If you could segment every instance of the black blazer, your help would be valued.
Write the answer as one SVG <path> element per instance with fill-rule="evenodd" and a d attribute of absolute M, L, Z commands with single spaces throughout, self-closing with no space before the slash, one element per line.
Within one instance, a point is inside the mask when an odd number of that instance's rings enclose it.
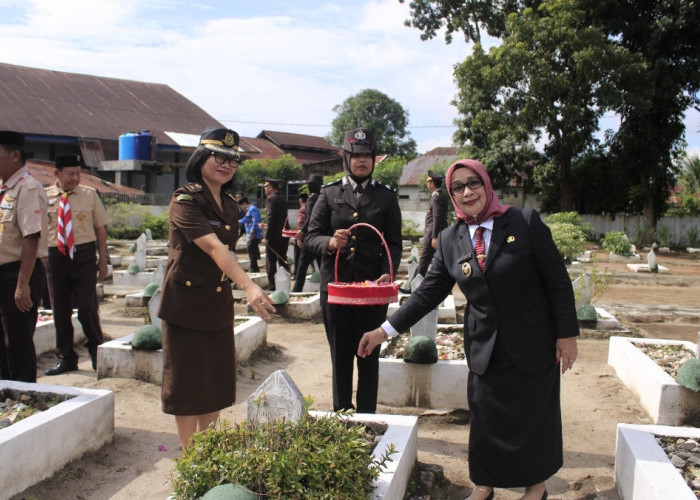
<path fill-rule="evenodd" d="M 440 233 L 432 267 L 421 285 L 389 320 L 396 331 L 404 331 L 440 303 L 451 290 L 456 282 L 467 299 L 464 327 L 465 349 L 470 370 L 479 375 L 486 372 L 496 340 L 500 342 L 513 364 L 524 373 L 534 373 L 555 363 L 556 357 L 555 349 L 556 339 L 579 336 L 579 329 L 575 310 L 573 289 L 567 271 L 554 243 L 549 229 L 534 210 L 520 210 L 511 208 L 502 216 L 495 219 L 484 273 L 478 266 L 466 222 L 459 221 Z M 468 265 L 472 273 L 467 277 L 463 267 Z"/>
<path fill-rule="evenodd" d="M 327 283 L 334 281 L 334 275 L 336 252 L 326 253 L 326 247 L 335 230 L 341 228 L 347 229 L 355 223 L 362 222 L 370 224 L 381 232 L 389 248 L 395 274 L 399 265 L 402 251 L 401 228 L 401 214 L 396 193 L 392 188 L 373 180 L 368 183 L 361 198 L 357 201 L 349 182 L 345 178 L 323 186 L 319 197 L 309 218 L 309 231 L 306 239 L 309 250 L 314 254 L 322 255 L 320 291 L 327 291 Z M 339 282 L 353 282 L 378 279 L 381 275 L 390 272 L 385 248 L 376 233 L 369 228 L 361 227 L 353 230 L 350 243 L 341 249 L 338 268 Z"/>
<path fill-rule="evenodd" d="M 287 216 L 287 203 L 283 196 L 278 192 L 274 192 L 267 198 L 266 205 L 266 224 L 267 222 L 265 237 L 268 241 L 273 241 L 282 239 L 282 232 Z"/>
<path fill-rule="evenodd" d="M 447 227 L 447 223 L 448 201 L 447 196 L 442 189 L 438 189 L 431 194 L 428 208 L 426 212 L 423 241 L 424 244 L 431 245 L 431 238 L 437 238 L 440 232 Z"/>

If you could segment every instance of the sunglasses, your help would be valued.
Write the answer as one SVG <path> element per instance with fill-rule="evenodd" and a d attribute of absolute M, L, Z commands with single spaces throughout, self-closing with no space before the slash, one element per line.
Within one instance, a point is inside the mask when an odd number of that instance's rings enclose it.
<path fill-rule="evenodd" d="M 455 196 L 462 195 L 464 192 L 466 187 L 473 191 L 484 185 L 482 179 L 478 177 L 470 177 L 466 183 L 458 182 L 451 184 L 450 189 L 450 193 Z"/>
<path fill-rule="evenodd" d="M 213 156 L 216 163 L 220 165 L 227 165 L 232 168 L 237 168 L 240 163 L 240 159 L 236 157 L 227 157 L 223 155 L 219 154 L 215 152 L 211 152 L 211 156 Z"/>

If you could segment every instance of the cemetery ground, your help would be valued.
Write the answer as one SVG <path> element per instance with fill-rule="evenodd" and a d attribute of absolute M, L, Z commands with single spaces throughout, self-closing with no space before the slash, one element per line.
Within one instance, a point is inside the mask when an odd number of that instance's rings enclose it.
<path fill-rule="evenodd" d="M 43 376 L 44 370 L 56 364 L 53 354 L 41 356 L 38 368 L 39 383 L 66 385 L 113 390 L 115 394 L 115 437 L 114 442 L 67 465 L 53 476 L 27 489 L 12 499 L 164 499 L 171 493 L 170 478 L 179 451 L 174 418 L 161 412 L 160 386 L 135 380 L 117 378 L 97 380 L 85 349 L 80 347 L 79 371 L 52 377 Z M 550 499 L 619 499 L 614 479 L 615 436 L 617 422 L 644 424 L 652 422 L 636 398 L 619 380 L 607 362 L 608 342 L 606 337 L 585 332 L 579 341 L 579 357 L 573 369 L 562 377 L 562 410 L 564 430 L 564 466 L 547 484 Z M 671 269 L 668 275 L 636 274 L 628 271 L 624 263 L 608 263 L 606 254 L 598 252 L 598 266 L 615 268 L 615 282 L 594 303 L 613 313 L 634 335 L 650 338 L 670 338 L 696 342 L 700 325 L 700 254 L 660 254 L 659 263 Z M 246 398 L 275 370 L 286 369 L 304 395 L 313 396 L 315 409 L 328 410 L 332 407 L 330 361 L 323 327 L 320 322 L 289 322 L 278 317 L 268 324 L 266 349 L 256 357 L 238 368 L 237 405 L 222 412 L 222 417 L 238 423 L 246 417 Z M 442 411 L 380 406 L 377 413 L 419 414 L 418 443 L 418 461 L 425 468 L 431 465 L 442 467 L 446 481 L 433 495 L 434 499 L 464 499 L 473 487 L 468 478 L 467 442 L 469 431 L 469 417 L 466 411 Z M 123 298 L 111 298 L 101 304 L 103 327 L 108 337 L 117 338 L 131 333 L 144 322 L 140 314 L 126 314 Z M 522 489 L 497 489 L 495 499 L 518 499 L 522 494 Z M 456 304 L 464 304 L 464 298 L 456 291 Z M 381 384 L 391 384 L 391 380 L 380 380 Z"/>

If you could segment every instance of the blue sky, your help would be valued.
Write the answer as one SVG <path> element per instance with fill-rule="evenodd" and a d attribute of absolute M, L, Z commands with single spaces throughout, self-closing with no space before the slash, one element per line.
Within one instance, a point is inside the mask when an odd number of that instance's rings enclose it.
<path fill-rule="evenodd" d="M 307 0 L 192 1 L 176 0 L 0 0 L 0 61 L 33 67 L 167 84 L 243 136 L 255 136 L 263 129 L 325 136 L 335 115 L 332 108 L 365 88 L 378 89 L 400 103 L 409 113 L 409 130 L 421 153 L 435 147 L 451 145 L 456 111 L 450 103 L 457 91 L 452 76 L 453 67 L 472 51 L 458 35 L 450 46 L 441 38 L 421 42 L 419 30 L 404 26 L 410 8 L 396 0 L 315 1 Z M 693 111 L 688 120 L 687 138 L 692 152 L 700 153 L 700 113 Z"/>

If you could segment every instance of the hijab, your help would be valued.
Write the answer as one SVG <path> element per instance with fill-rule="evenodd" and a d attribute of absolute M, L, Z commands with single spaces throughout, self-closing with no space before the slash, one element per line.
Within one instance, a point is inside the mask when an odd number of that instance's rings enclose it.
<path fill-rule="evenodd" d="M 489 176 L 483 164 L 477 160 L 469 159 L 463 159 L 457 161 L 451 165 L 446 174 L 446 187 L 455 210 L 456 218 L 464 221 L 468 224 L 481 224 L 483 221 L 503 215 L 508 210 L 513 207 L 509 205 L 501 205 L 498 198 L 493 190 Z M 458 168 L 467 168 L 473 172 L 482 180 L 486 198 L 485 206 L 481 213 L 476 216 L 468 216 L 462 211 L 451 192 L 452 175 Z"/>

